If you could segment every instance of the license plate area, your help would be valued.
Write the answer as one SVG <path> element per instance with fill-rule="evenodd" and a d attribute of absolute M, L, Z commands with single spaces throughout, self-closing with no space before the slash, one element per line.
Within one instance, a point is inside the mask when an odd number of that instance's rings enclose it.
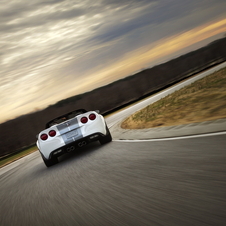
<path fill-rule="evenodd" d="M 74 131 L 71 131 L 65 134 L 67 139 L 78 136 L 78 131 L 76 130 L 72 130 Z"/>

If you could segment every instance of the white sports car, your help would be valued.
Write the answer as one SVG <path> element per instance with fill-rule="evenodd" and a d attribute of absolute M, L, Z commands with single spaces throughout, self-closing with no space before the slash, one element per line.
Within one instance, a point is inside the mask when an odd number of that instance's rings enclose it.
<path fill-rule="evenodd" d="M 94 141 L 98 141 L 102 144 L 104 144 L 112 141 L 112 138 L 103 116 L 97 111 L 87 111 L 83 109 L 80 109 L 61 116 L 52 120 L 46 124 L 46 129 L 40 132 L 37 137 L 38 139 L 36 144 L 40 152 L 44 162 L 47 167 L 54 165 L 58 162 L 58 157 L 63 154 L 69 152 L 73 151 L 76 147 L 81 147 L 89 143 Z"/>

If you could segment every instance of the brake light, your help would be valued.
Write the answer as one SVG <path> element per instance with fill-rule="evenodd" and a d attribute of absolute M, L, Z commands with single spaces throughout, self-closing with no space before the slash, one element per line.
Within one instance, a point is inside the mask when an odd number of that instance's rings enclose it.
<path fill-rule="evenodd" d="M 89 119 L 91 120 L 95 120 L 96 119 L 96 115 L 92 113 L 92 114 L 89 115 Z"/>
<path fill-rule="evenodd" d="M 48 139 L 48 135 L 47 134 L 43 134 L 40 136 L 41 140 L 47 140 Z"/>
<path fill-rule="evenodd" d="M 88 118 L 86 117 L 82 117 L 80 121 L 84 124 L 88 122 Z"/>
<path fill-rule="evenodd" d="M 56 131 L 54 130 L 50 130 L 49 132 L 49 136 L 54 137 L 56 135 Z"/>

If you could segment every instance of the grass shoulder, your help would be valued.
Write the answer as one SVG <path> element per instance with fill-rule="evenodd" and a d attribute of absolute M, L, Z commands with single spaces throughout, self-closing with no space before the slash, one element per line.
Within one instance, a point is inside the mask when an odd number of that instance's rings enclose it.
<path fill-rule="evenodd" d="M 23 149 L 22 151 L 18 152 L 15 154 L 9 155 L 11 156 L 4 157 L 0 159 L 0 168 L 19 159 L 33 152 L 37 151 L 37 146 L 35 145 L 33 146 L 32 146 L 28 148 Z"/>
<path fill-rule="evenodd" d="M 140 129 L 156 127 L 169 126 L 199 122 L 214 120 L 222 118 L 226 118 L 226 67 L 216 72 L 185 87 L 175 92 L 137 112 L 132 115 L 122 122 L 121 127 L 125 129 Z"/>

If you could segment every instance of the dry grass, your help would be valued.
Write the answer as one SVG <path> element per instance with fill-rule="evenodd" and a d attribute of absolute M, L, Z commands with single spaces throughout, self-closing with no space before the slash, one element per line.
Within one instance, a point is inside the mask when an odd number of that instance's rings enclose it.
<path fill-rule="evenodd" d="M 123 122 L 121 126 L 125 129 L 139 129 L 163 126 L 169 126 L 199 122 L 213 120 L 222 118 L 226 118 L 226 67 L 204 78 L 197 81 L 192 84 L 185 87 L 152 104 L 138 112 L 132 115 Z"/>

